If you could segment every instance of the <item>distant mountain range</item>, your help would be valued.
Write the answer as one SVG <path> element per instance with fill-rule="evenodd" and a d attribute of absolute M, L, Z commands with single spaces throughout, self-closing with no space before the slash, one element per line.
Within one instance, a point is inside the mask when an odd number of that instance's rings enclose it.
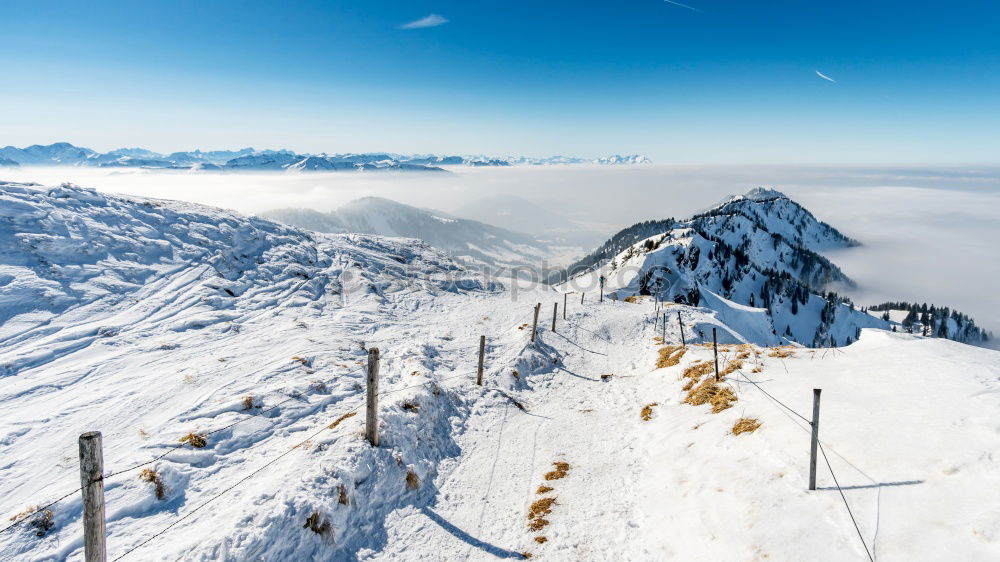
<path fill-rule="evenodd" d="M 250 148 L 235 150 L 203 151 L 199 150 L 162 154 L 141 148 L 122 148 L 103 153 L 63 142 L 47 145 L 34 145 L 23 148 L 8 146 L 0 149 L 0 166 L 70 166 L 120 167 L 158 169 L 179 169 L 213 171 L 237 170 L 318 171 L 376 171 L 380 170 L 442 172 L 451 166 L 502 166 L 594 163 L 611 165 L 652 163 L 649 159 L 640 155 L 615 155 L 592 160 L 560 156 L 546 158 L 475 156 L 404 155 L 388 153 L 302 154 L 286 150 L 257 150 Z"/>

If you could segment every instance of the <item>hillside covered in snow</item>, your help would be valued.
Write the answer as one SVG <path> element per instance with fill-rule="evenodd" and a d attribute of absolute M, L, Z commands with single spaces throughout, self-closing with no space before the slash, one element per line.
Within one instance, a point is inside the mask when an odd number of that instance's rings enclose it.
<path fill-rule="evenodd" d="M 390 200 L 376 197 L 367 197 L 350 202 L 333 211 L 325 213 L 308 209 L 279 209 L 262 213 L 264 217 L 318 232 L 338 233 L 351 232 L 396 237 L 417 238 L 469 265 L 484 266 L 496 272 L 516 267 L 536 267 L 545 260 L 549 260 L 556 256 L 557 249 L 529 235 L 476 221 L 460 218 L 438 211 L 417 208 Z"/>
<path fill-rule="evenodd" d="M 781 264 L 798 245 L 852 243 L 788 213 L 766 233 L 754 233 L 755 219 L 732 212 L 698 218 L 634 243 L 633 255 L 616 254 L 612 280 L 627 262 L 637 271 L 610 285 L 603 302 L 592 286 L 567 295 L 547 286 L 515 287 L 481 278 L 441 252 L 418 240 L 345 233 L 320 233 L 196 204 L 104 194 L 75 185 L 0 184 L 0 561 L 83 559 L 78 436 L 89 430 L 103 433 L 108 560 L 789 560 L 996 560 L 1000 553 L 1000 476 L 995 451 L 1000 450 L 1000 353 L 918 333 L 893 333 L 881 319 L 837 303 L 834 336 L 866 315 L 872 323 L 846 346 L 807 348 L 774 335 L 768 309 L 738 303 L 778 273 L 792 292 L 809 290 L 799 318 L 821 298 L 806 282 L 827 267 Z M 380 350 L 378 447 L 364 440 L 367 357 L 371 348 Z M 817 488 L 807 490 L 812 389 L 823 389 Z M 486 336 L 483 385 L 475 384 L 480 336 Z M 720 241 L 742 248 L 740 278 Z M 790 299 L 778 290 L 770 305 L 785 314 Z M 713 328 L 720 334 L 717 364 L 710 341 Z M 649 293 L 678 297 L 665 304 L 641 293 Z M 728 230 L 747 227 L 750 243 Z M 536 303 L 543 313 L 532 338 Z M 700 297 L 684 300 L 696 281 Z"/>
<path fill-rule="evenodd" d="M 820 252 L 855 246 L 859 243 L 818 219 L 809 211 L 778 191 L 757 187 L 742 195 L 733 196 L 685 221 L 669 219 L 639 223 L 621 231 L 588 256 L 567 268 L 565 287 L 596 286 L 601 275 L 608 279 L 606 286 L 618 299 L 633 295 L 654 295 L 659 299 L 709 307 L 725 315 L 728 324 L 744 326 L 763 335 L 761 341 L 770 344 L 797 343 L 813 347 L 851 344 L 864 328 L 891 329 L 890 319 L 868 314 L 834 291 L 837 287 L 852 287 L 854 282 Z M 955 329 L 941 334 L 960 342 L 982 343 L 982 333 Z"/>

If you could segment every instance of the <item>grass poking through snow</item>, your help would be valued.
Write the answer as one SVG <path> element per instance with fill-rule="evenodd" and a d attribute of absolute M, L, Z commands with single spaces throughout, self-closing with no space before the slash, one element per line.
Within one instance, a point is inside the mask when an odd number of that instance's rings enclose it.
<path fill-rule="evenodd" d="M 640 413 L 641 418 L 643 421 L 647 421 L 651 420 L 653 413 L 653 408 L 659 404 L 657 403 L 650 403 L 643 407 Z"/>
<path fill-rule="evenodd" d="M 545 474 L 543 478 L 547 481 L 557 480 L 565 477 L 568 472 L 570 465 L 565 462 L 559 461 L 552 464 L 556 467 L 556 469 Z"/>
<path fill-rule="evenodd" d="M 761 426 L 761 422 L 755 418 L 750 418 L 744 417 L 737 420 L 732 429 L 733 435 L 739 435 L 746 432 L 753 432 Z"/>
<path fill-rule="evenodd" d="M 139 479 L 154 485 L 157 499 L 162 500 L 166 499 L 166 489 L 156 470 L 149 468 L 144 468 L 139 475 Z"/>
<path fill-rule="evenodd" d="M 658 368 L 665 368 L 674 366 L 678 364 L 686 351 L 686 348 L 680 346 L 668 345 L 663 347 L 659 351 L 659 357 L 656 366 Z"/>

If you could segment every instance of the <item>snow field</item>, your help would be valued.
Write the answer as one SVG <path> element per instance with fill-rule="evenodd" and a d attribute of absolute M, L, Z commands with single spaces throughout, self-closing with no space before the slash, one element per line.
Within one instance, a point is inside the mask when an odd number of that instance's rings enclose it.
<path fill-rule="evenodd" d="M 669 304 L 665 344 L 679 345 L 678 311 L 690 343 L 658 368 L 664 341 L 649 298 L 635 303 L 569 299 L 569 318 L 550 332 L 548 311 L 563 295 L 546 289 L 516 293 L 467 277 L 447 258 L 417 242 L 356 235 L 318 235 L 199 206 L 103 196 L 85 190 L 4 184 L 0 233 L 10 278 L 0 286 L 6 317 L 0 341 L 0 511 L 10 517 L 68 492 L 52 509 L 51 528 L 44 530 L 31 519 L 0 534 L 0 560 L 82 559 L 76 438 L 86 430 L 103 431 L 110 558 L 168 560 L 485 560 L 502 559 L 581 560 L 866 560 L 865 545 L 877 560 L 993 560 L 1000 557 L 1000 425 L 1000 354 L 954 342 L 867 329 L 853 345 L 834 349 L 762 348 L 757 311 L 719 299 L 720 311 Z M 860 538 L 822 459 L 818 490 L 807 492 L 809 426 L 794 414 L 811 412 L 812 388 L 823 388 L 820 437 L 861 533 Z M 363 441 L 364 361 L 370 346 L 381 349 L 380 448 Z M 721 381 L 705 403 L 689 394 L 715 375 L 691 367 L 712 360 L 711 328 L 719 331 Z M 484 387 L 474 385 L 479 335 L 488 336 Z M 528 343 L 532 307 L 541 301 L 538 340 Z M 155 483 L 139 478 L 142 468 L 154 469 L 165 493 L 159 500 Z M 744 417 L 761 422 L 756 430 L 734 435 L 733 428 Z M 204 448 L 178 441 L 191 432 L 204 438 Z M 179 220 L 188 228 L 158 235 Z M 86 235 L 102 244 L 79 246 Z"/>

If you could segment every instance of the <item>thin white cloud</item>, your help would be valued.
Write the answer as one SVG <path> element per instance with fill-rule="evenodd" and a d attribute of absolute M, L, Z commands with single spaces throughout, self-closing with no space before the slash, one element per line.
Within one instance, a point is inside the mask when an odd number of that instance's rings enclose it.
<path fill-rule="evenodd" d="M 837 81 L 833 79 L 817 70 L 815 70 L 815 73 L 820 77 L 830 82 L 835 83 Z"/>
<path fill-rule="evenodd" d="M 665 2 L 677 6 L 693 11 L 700 13 L 704 13 L 703 11 L 697 8 L 671 0 L 662 0 Z"/>
<path fill-rule="evenodd" d="M 414 21 L 409 22 L 400 26 L 400 29 L 416 29 L 440 26 L 449 22 L 450 21 L 438 14 L 429 14 L 429 15 Z"/>

